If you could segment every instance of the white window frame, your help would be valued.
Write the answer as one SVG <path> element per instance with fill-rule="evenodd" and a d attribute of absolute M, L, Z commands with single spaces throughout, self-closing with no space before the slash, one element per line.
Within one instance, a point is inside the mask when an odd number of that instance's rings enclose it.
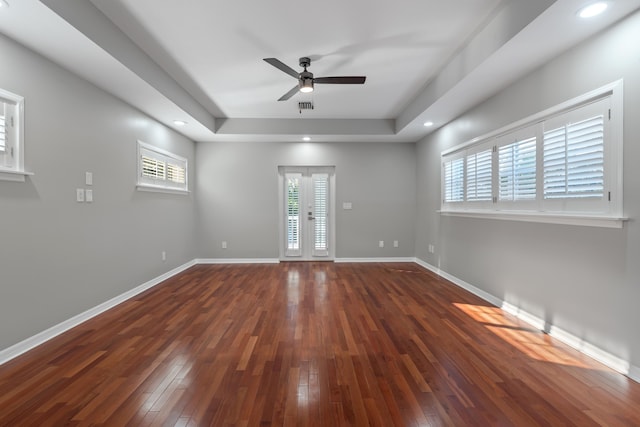
<path fill-rule="evenodd" d="M 0 181 L 25 182 L 25 177 L 33 174 L 24 170 L 24 97 L 0 88 L 0 104 L 2 107 L 2 113 L 4 115 L 5 105 L 11 105 L 11 113 L 6 117 L 5 122 L 7 133 L 5 143 L 5 149 L 0 152 Z"/>
<path fill-rule="evenodd" d="M 137 190 L 141 191 L 164 192 L 168 193 L 189 194 L 188 179 L 188 160 L 182 157 L 168 151 L 138 140 L 137 143 Z M 145 158 L 155 160 L 162 164 L 162 172 L 161 176 L 154 177 L 144 174 L 143 162 Z M 170 165 L 184 170 L 184 182 L 179 182 L 168 179 L 167 174 Z"/>
<path fill-rule="evenodd" d="M 619 80 L 472 140 L 442 152 L 441 170 L 441 214 L 446 215 L 563 224 L 621 228 L 627 219 L 623 214 L 623 82 Z M 606 112 L 604 138 L 604 196 L 598 199 L 545 199 L 543 185 L 544 139 L 545 123 L 552 125 L 560 123 L 564 117 L 571 117 L 576 112 L 589 111 L 593 110 L 592 105 Z M 499 148 L 514 141 L 536 137 L 536 199 L 514 201 L 500 200 L 498 192 L 499 186 L 498 156 Z M 493 199 L 491 203 L 466 200 L 467 190 L 467 156 L 486 149 L 493 146 Z M 459 202 L 446 202 L 445 197 L 445 163 L 461 156 L 464 160 L 465 168 L 465 199 Z"/>

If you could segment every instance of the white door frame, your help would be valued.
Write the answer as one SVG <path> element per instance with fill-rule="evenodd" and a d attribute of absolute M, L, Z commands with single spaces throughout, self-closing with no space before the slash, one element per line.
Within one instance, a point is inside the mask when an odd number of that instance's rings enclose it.
<path fill-rule="evenodd" d="M 278 184 L 279 206 L 278 224 L 279 238 L 278 236 L 280 259 L 282 261 L 315 261 L 319 260 L 332 261 L 335 259 L 335 239 L 336 235 L 335 224 L 335 166 L 278 166 Z M 302 173 L 306 176 L 311 176 L 311 173 L 327 173 L 329 177 L 329 215 L 328 252 L 327 256 L 312 256 L 310 251 L 302 251 L 301 256 L 286 256 L 286 249 L 285 208 L 285 173 Z M 307 214 L 304 215 L 305 229 L 307 222 Z M 304 241 L 301 244 L 306 245 Z"/>

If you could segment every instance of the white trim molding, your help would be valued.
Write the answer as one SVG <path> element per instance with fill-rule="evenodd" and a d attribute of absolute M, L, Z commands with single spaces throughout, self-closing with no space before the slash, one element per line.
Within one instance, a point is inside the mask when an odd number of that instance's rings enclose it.
<path fill-rule="evenodd" d="M 416 257 L 382 257 L 378 258 L 374 257 L 370 257 L 368 258 L 337 258 L 333 261 L 336 263 L 403 263 L 405 262 L 416 263 Z"/>
<path fill-rule="evenodd" d="M 535 328 L 547 334 L 617 372 L 621 373 L 632 380 L 640 383 L 640 369 L 629 362 L 602 349 L 554 325 L 549 325 L 542 319 L 492 295 L 422 260 L 417 258 L 415 263 L 440 276 L 514 316 Z"/>
<path fill-rule="evenodd" d="M 21 182 L 25 182 L 27 176 L 33 176 L 34 173 L 18 170 L 0 169 L 0 181 Z"/>
<path fill-rule="evenodd" d="M 276 264 L 280 263 L 280 260 L 276 258 L 209 258 L 207 259 L 196 259 L 194 263 L 199 264 L 257 264 Z"/>
<path fill-rule="evenodd" d="M 12 346 L 0 351 L 0 365 L 34 348 L 100 314 L 145 291 L 172 277 L 196 264 L 196 261 L 190 261 L 136 287 L 88 310 L 62 322 L 24 340 Z"/>
<path fill-rule="evenodd" d="M 503 220 L 531 222 L 555 224 L 568 225 L 588 226 L 610 228 L 622 228 L 628 217 L 620 217 L 574 214 L 576 215 L 555 213 L 512 211 L 484 211 L 462 210 L 441 210 L 437 212 L 444 216 L 452 216 L 473 218 Z"/>

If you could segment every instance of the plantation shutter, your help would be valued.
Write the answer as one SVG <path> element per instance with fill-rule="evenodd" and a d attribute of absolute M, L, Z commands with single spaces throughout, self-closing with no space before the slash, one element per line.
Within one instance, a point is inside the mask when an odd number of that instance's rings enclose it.
<path fill-rule="evenodd" d="M 492 201 L 492 150 L 490 148 L 479 152 L 467 155 L 467 173 L 466 196 L 467 201 Z"/>
<path fill-rule="evenodd" d="M 302 173 L 287 173 L 285 176 L 285 213 L 285 226 L 287 231 L 286 236 L 286 245 L 285 250 L 286 256 L 302 256 L 302 249 L 300 240 L 301 208 L 301 204 L 300 195 L 301 197 L 300 187 L 302 180 Z"/>
<path fill-rule="evenodd" d="M 6 110 L 6 105 L 4 102 L 0 102 L 0 153 L 6 153 L 7 141 L 6 118 L 7 117 Z"/>
<path fill-rule="evenodd" d="M 186 179 L 185 172 L 185 168 L 178 164 L 168 163 L 166 168 L 167 170 L 167 180 L 175 183 L 184 184 Z"/>
<path fill-rule="evenodd" d="M 329 175 L 324 173 L 320 174 L 313 173 L 312 178 L 314 205 L 314 229 L 313 256 L 328 255 L 328 224 L 329 208 L 328 204 L 329 196 Z"/>
<path fill-rule="evenodd" d="M 152 157 L 147 156 L 143 155 L 141 160 L 142 162 L 142 176 L 148 178 L 158 180 L 165 180 L 165 162 Z"/>
<path fill-rule="evenodd" d="M 464 199 L 464 158 L 460 157 L 449 160 L 445 160 L 444 165 L 444 203 L 457 202 L 462 202 Z"/>
<path fill-rule="evenodd" d="M 536 137 L 531 137 L 503 145 L 498 147 L 498 197 L 500 201 L 511 201 L 532 200 L 536 200 Z"/>
<path fill-rule="evenodd" d="M 544 199 L 573 198 L 603 198 L 604 191 L 604 115 L 597 115 L 575 123 L 570 123 L 544 132 Z"/>

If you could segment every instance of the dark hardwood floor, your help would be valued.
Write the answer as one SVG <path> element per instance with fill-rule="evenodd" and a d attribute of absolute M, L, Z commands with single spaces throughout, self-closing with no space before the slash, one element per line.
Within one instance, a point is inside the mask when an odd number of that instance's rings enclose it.
<path fill-rule="evenodd" d="M 640 385 L 584 356 L 414 264 L 283 263 L 279 265 L 199 265 L 15 359 L 0 367 L 0 426 L 149 425 L 212 426 L 331 426 L 354 425 L 395 426 L 640 426 Z"/>

